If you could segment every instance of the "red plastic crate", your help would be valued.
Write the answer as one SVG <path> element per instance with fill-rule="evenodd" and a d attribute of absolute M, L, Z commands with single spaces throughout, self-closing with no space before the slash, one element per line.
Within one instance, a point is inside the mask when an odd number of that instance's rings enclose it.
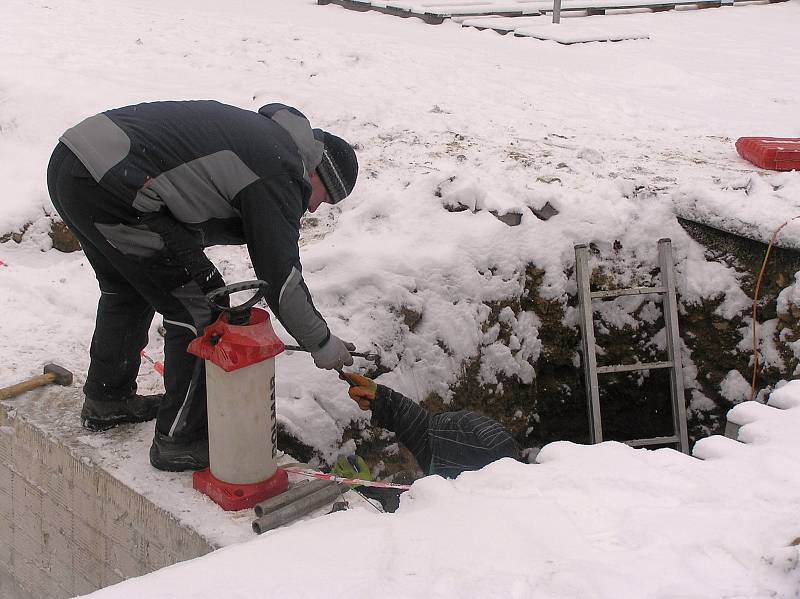
<path fill-rule="evenodd" d="M 800 170 L 800 138 L 747 137 L 737 139 L 736 148 L 740 156 L 757 166 L 766 169 L 780 171 Z"/>

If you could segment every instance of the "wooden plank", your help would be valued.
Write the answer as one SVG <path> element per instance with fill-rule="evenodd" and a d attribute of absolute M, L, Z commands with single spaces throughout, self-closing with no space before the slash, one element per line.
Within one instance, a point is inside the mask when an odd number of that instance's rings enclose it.
<path fill-rule="evenodd" d="M 609 27 L 599 26 L 595 23 L 590 24 L 580 19 L 572 19 L 569 24 L 545 24 L 537 26 L 520 28 L 513 32 L 513 36 L 526 37 L 548 41 L 554 41 L 561 44 L 567 45 L 579 43 L 598 42 L 613 42 L 627 40 L 646 39 L 650 37 L 645 33 Z"/>
<path fill-rule="evenodd" d="M 392 8 L 406 10 L 415 15 L 428 15 L 444 18 L 458 16 L 477 16 L 494 15 L 510 17 L 540 14 L 539 10 L 528 3 L 510 2 L 491 2 L 469 3 L 465 2 L 427 7 L 424 3 L 390 2 L 385 3 L 387 8 Z"/>
<path fill-rule="evenodd" d="M 446 9 L 452 7 L 482 7 L 490 9 L 497 3 L 490 0 L 441 0 L 434 2 L 408 2 L 387 0 L 386 4 L 394 7 L 398 7 L 417 12 L 434 11 L 441 9 Z"/>
<path fill-rule="evenodd" d="M 499 17 L 471 18 L 463 20 L 461 23 L 463 27 L 472 27 L 480 30 L 491 29 L 501 34 L 506 34 L 522 27 L 530 26 L 543 23 L 539 12 L 539 17 L 535 16 L 510 17 Z"/>
<path fill-rule="evenodd" d="M 317 0 L 317 5 L 324 5 L 333 4 L 342 6 L 350 10 L 360 11 L 367 11 L 373 9 L 372 3 L 368 1 L 356 0 Z"/>
<path fill-rule="evenodd" d="M 413 7 L 407 3 L 391 2 L 369 2 L 361 0 L 317 0 L 318 4 L 335 4 L 350 10 L 354 10 L 360 12 L 373 11 L 403 18 L 417 17 L 429 24 L 440 24 L 447 18 L 460 15 L 465 16 L 485 16 L 493 14 L 501 14 L 505 16 L 520 16 L 524 14 L 539 14 L 532 10 L 525 12 L 521 10 L 510 10 L 505 12 L 497 13 L 495 9 L 490 8 L 491 4 L 485 3 L 474 6 L 465 6 L 463 2 L 451 9 L 433 10 L 426 10 L 418 6 Z"/>
<path fill-rule="evenodd" d="M 448 18 L 476 18 L 485 17 L 518 18 L 536 16 L 554 12 L 554 2 L 549 0 L 431 0 L 420 2 L 393 0 L 316 0 L 319 5 L 335 4 L 358 12 L 374 11 L 404 18 L 416 17 L 429 24 L 439 24 Z M 590 15 L 606 14 L 608 10 L 622 10 L 646 8 L 655 12 L 672 10 L 679 6 L 695 6 L 699 9 L 731 6 L 737 1 L 749 2 L 749 0 L 649 0 L 563 0 L 561 11 L 584 11 Z M 618 41 L 624 39 L 641 39 L 649 36 L 641 35 L 621 37 L 590 39 L 556 39 L 552 37 L 541 37 L 526 31 L 518 34 L 522 37 L 535 37 L 539 39 L 551 39 L 560 43 L 577 43 L 581 41 Z M 493 29 L 501 33 L 516 32 L 518 28 L 512 29 L 508 23 L 489 24 L 463 21 L 462 25 L 482 29 Z M 768 3 L 784 2 L 788 0 L 762 0 Z M 522 23 L 523 28 L 529 23 Z"/>
<path fill-rule="evenodd" d="M 688 6 L 702 4 L 696 0 L 675 0 L 668 2 L 660 0 L 568 0 L 562 3 L 561 10 L 583 10 L 592 11 L 596 14 L 602 14 L 601 11 L 612 10 L 620 10 L 640 8 L 648 8 L 655 11 L 662 10 L 670 10 L 677 6 Z M 550 6 L 542 6 L 538 9 L 543 13 L 552 12 L 552 3 L 542 3 Z M 715 4 L 718 0 L 713 0 Z"/>
<path fill-rule="evenodd" d="M 528 8 L 512 10 L 513 9 L 499 10 L 480 10 L 476 8 L 458 7 L 446 10 L 434 14 L 443 17 L 474 16 L 488 16 L 493 15 L 503 17 L 513 17 L 534 16 L 542 13 L 535 9 L 528 9 Z M 434 13 L 425 13 L 433 15 Z"/>
<path fill-rule="evenodd" d="M 403 18 L 415 17 L 419 18 L 428 24 L 440 24 L 444 21 L 444 17 L 428 14 L 417 14 L 405 9 L 393 7 L 377 5 L 374 3 L 358 0 L 316 0 L 319 5 L 335 4 L 350 10 L 354 10 L 360 12 L 373 11 Z"/>
<path fill-rule="evenodd" d="M 507 9 L 514 10 L 523 8 L 528 4 L 544 1 L 542 0 L 434 0 L 425 2 L 402 0 L 381 0 L 378 4 L 384 4 L 389 6 L 402 8 L 418 12 L 446 10 L 452 7 L 483 7 L 487 9 L 492 9 L 503 10 Z M 377 3 L 373 0 L 373 4 Z"/>
<path fill-rule="evenodd" d="M 454 10 L 471 9 L 477 11 L 482 10 L 489 14 L 496 14 L 501 12 L 527 10 L 552 11 L 553 2 L 548 0 L 475 0 L 441 0 L 429 2 L 412 2 L 395 0 L 380 2 L 373 1 L 372 5 L 381 5 L 421 13 L 426 12 L 444 15 L 448 14 Z M 599 9 L 616 9 L 707 5 L 712 6 L 721 4 L 723 0 L 572 0 L 563 0 L 562 8 L 570 8 L 574 10 Z"/>

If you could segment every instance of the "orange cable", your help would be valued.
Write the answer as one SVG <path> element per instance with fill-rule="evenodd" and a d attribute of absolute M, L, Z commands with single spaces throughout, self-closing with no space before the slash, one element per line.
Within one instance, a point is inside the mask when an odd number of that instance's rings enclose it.
<path fill-rule="evenodd" d="M 763 277 L 772 248 L 781 230 L 791 222 L 800 218 L 800 214 L 785 222 L 776 229 L 771 236 L 765 256 L 758 277 L 754 293 L 752 312 L 753 326 L 753 355 L 754 359 L 752 376 L 751 393 L 751 401 L 755 398 L 757 378 L 757 372 L 759 360 L 758 355 L 757 324 L 757 302 Z"/>

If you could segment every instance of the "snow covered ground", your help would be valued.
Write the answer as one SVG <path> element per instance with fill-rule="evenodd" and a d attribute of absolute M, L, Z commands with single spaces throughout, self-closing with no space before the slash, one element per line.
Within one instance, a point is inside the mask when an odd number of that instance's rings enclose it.
<path fill-rule="evenodd" d="M 575 243 L 622 244 L 632 277 L 653 267 L 658 237 L 673 238 L 681 296 L 686 303 L 722 295 L 721 315 L 728 318 L 749 308 L 734 271 L 708 259 L 677 223 L 676 212 L 693 214 L 765 239 L 779 225 L 800 213 L 800 173 L 761 172 L 737 157 L 733 142 L 742 135 L 800 136 L 799 1 L 708 10 L 588 17 L 594 24 L 648 33 L 649 40 L 568 46 L 416 21 L 315 5 L 312 0 L 136 0 L 4 0 L 0 22 L 0 174 L 4 183 L 0 236 L 32 222 L 22 244 L 0 243 L 0 333 L 0 387 L 36 373 L 44 362 L 56 360 L 81 375 L 85 373 L 98 289 L 83 255 L 50 251 L 49 214 L 44 174 L 50 151 L 64 129 L 103 109 L 149 100 L 210 98 L 252 109 L 277 100 L 301 108 L 314 124 L 356 142 L 363 171 L 353 197 L 336 207 L 325 207 L 305 224 L 302 254 L 305 275 L 318 307 L 337 334 L 365 350 L 376 348 L 393 371 L 381 380 L 416 398 L 435 391 L 446 397 L 465 359 L 482 355 L 486 381 L 499 371 L 530 381 L 541 347 L 535 315 L 509 315 L 519 349 L 496 343 L 496 332 L 482 332 L 488 302 L 520 294 L 519 270 L 531 261 L 546 271 L 543 294 L 560 301 L 576 286 L 566 275 Z M 397 518 L 345 514 L 257 541 L 259 551 L 247 558 L 256 573 L 269 561 L 280 584 L 309 580 L 308 596 L 331 596 L 324 578 L 390 586 L 393 596 L 699 597 L 724 595 L 752 597 L 772 589 L 787 598 L 793 592 L 772 553 L 796 537 L 797 485 L 790 468 L 775 467 L 777 480 L 795 481 L 776 497 L 765 467 L 747 479 L 728 458 L 717 460 L 716 474 L 698 475 L 708 462 L 684 471 L 681 455 L 637 452 L 612 444 L 590 449 L 558 444 L 543 449 L 540 467 L 503 463 L 450 484 L 436 479 L 420 482 Z M 288 429 L 330 459 L 353 448 L 340 437 L 349 421 L 363 417 L 334 374 L 316 370 L 306 354 L 278 358 L 278 418 Z M 138 488 L 174 479 L 148 470 L 145 453 L 152 425 L 143 425 L 122 447 L 109 436 L 86 437 L 117 476 Z M 209 253 L 229 282 L 253 278 L 244 248 L 214 248 Z M 413 333 L 396 315 L 403 305 L 423 314 Z M 522 212 L 521 225 L 509 228 L 488 212 Z M 550 202 L 561 214 L 543 223 L 529 211 Z M 785 310 L 800 305 L 800 282 L 781 295 Z M 159 388 L 159 377 L 143 366 L 140 386 L 145 391 Z M 799 219 L 782 232 L 788 245 L 800 238 Z M 752 528 L 747 517 L 760 518 L 767 502 L 776 515 Z M 488 563 L 511 576 L 480 578 Z M 148 352 L 158 359 L 161 341 L 154 330 Z M 236 562 L 252 545 L 221 552 Z M 730 394 L 742 397 L 740 380 L 730 378 Z M 299 546 L 310 557 L 291 564 Z M 609 567 L 582 568 L 595 557 Z M 604 505 L 630 507 L 604 513 Z M 458 203 L 473 210 L 449 212 Z"/>
<path fill-rule="evenodd" d="M 800 79 L 788 65 L 800 64 L 800 48 L 796 43 L 800 4 L 751 5 L 713 10 L 588 17 L 599 24 L 647 31 L 650 40 L 568 46 L 465 29 L 452 22 L 434 26 L 373 13 L 360 14 L 307 1 L 207 1 L 139 2 L 6 0 L 0 28 L 0 159 L 4 186 L 0 233 L 33 222 L 22 244 L 0 244 L 2 333 L 9 341 L 0 351 L 0 385 L 36 372 L 42 362 L 56 357 L 76 373 L 85 373 L 97 291 L 92 271 L 80 253 L 65 255 L 47 250 L 50 207 L 43 175 L 55 139 L 72 124 L 105 108 L 156 99 L 213 98 L 252 109 L 275 100 L 298 106 L 312 121 L 357 143 L 363 172 L 353 197 L 338 207 L 323 208 L 306 226 L 302 259 L 315 302 L 336 333 L 364 349 L 377 348 L 392 372 L 384 381 L 417 398 L 434 390 L 446 398 L 464 360 L 482 354 L 486 381 L 499 371 L 529 380 L 541 347 L 533 314 L 512 320 L 520 349 L 511 351 L 479 328 L 487 314 L 486 302 L 520 294 L 520 267 L 532 261 L 547 272 L 542 294 L 561 301 L 575 285 L 563 272 L 573 261 L 572 244 L 594 241 L 602 248 L 619 239 L 632 271 L 648 271 L 655 261 L 655 239 L 673 238 L 683 302 L 724 295 L 719 311 L 725 318 L 747 310 L 748 302 L 732 269 L 708 260 L 675 221 L 676 208 L 720 215 L 720 206 L 764 235 L 800 211 L 800 173 L 761 173 L 737 156 L 732 142 L 740 135 L 797 136 Z M 329 459 L 340 453 L 341 428 L 361 415 L 333 374 L 317 371 L 305 354 L 280 358 L 278 380 L 279 420 Z M 215 248 L 209 252 L 229 282 L 253 278 L 244 248 Z M 403 305 L 423 314 L 412 334 L 396 315 Z M 521 225 L 508 228 L 487 210 L 523 212 Z M 544 223 L 528 211 L 549 201 L 561 214 Z M 143 369 L 142 389 L 158 388 L 159 377 Z M 784 230 L 783 239 L 799 239 L 800 219 Z M 449 213 L 443 206 L 460 204 L 484 210 Z M 149 354 L 160 356 L 160 339 L 153 334 Z"/>
<path fill-rule="evenodd" d="M 612 441 L 589 447 L 560 441 L 546 446 L 532 465 L 503 460 L 450 482 L 437 476 L 420 479 L 402 498 L 399 512 L 379 515 L 367 508 L 345 511 L 274 531 L 258 538 L 88 595 L 93 599 L 252 597 L 332 598 L 361 596 L 438 598 L 693 599 L 796 597 L 800 588 L 800 471 L 796 463 L 800 445 L 800 381 L 793 381 L 772 393 L 771 406 L 745 401 L 733 409 L 732 420 L 743 423 L 738 442 L 719 435 L 702 439 L 695 448 L 696 459 L 672 450 L 637 450 Z"/>

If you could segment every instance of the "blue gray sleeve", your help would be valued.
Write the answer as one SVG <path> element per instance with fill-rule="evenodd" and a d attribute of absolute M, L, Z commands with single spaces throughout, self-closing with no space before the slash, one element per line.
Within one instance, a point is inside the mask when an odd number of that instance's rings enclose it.
<path fill-rule="evenodd" d="M 377 385 L 376 399 L 371 402 L 372 418 L 372 423 L 395 433 L 398 439 L 415 457 L 421 469 L 427 474 L 430 468 L 431 456 L 428 440 L 430 416 L 427 410 L 403 395 L 383 385 Z"/>
<path fill-rule="evenodd" d="M 298 245 L 300 220 L 305 210 L 305 202 L 300 184 L 287 175 L 260 180 L 238 194 L 245 237 L 253 266 L 258 278 L 268 283 L 267 302 L 271 310 L 289 332 L 304 348 L 315 351 L 329 339 L 329 331 L 325 321 L 316 309 L 302 276 Z"/>

